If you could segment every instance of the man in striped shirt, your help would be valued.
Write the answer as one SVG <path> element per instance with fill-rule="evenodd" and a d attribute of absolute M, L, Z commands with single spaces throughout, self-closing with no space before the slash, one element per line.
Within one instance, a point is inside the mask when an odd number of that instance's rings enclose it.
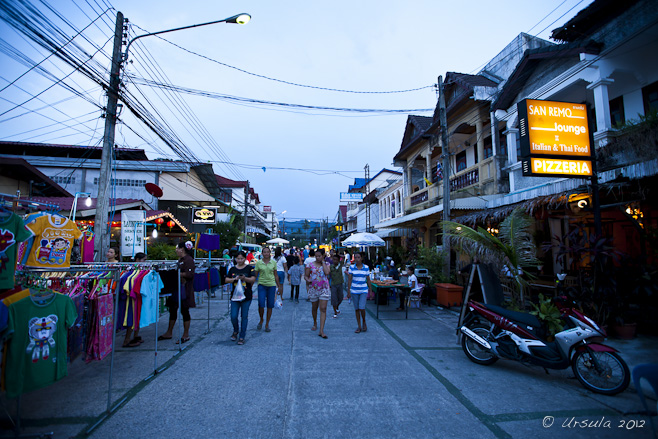
<path fill-rule="evenodd" d="M 354 258 L 355 263 L 351 265 L 348 271 L 347 298 L 350 299 L 354 294 L 353 302 L 355 310 L 358 327 L 355 333 L 367 332 L 367 328 L 365 318 L 365 308 L 367 295 L 372 292 L 372 287 L 369 275 L 370 273 L 370 268 L 362 262 L 362 255 L 359 253 L 355 253 Z"/>

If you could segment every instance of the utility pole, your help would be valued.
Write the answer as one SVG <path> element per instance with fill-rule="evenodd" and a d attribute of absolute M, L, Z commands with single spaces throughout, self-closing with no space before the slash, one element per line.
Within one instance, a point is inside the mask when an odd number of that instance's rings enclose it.
<path fill-rule="evenodd" d="M 247 181 L 246 183 L 244 197 L 244 231 L 243 242 L 247 242 L 247 221 L 248 209 L 249 187 L 249 182 Z"/>
<path fill-rule="evenodd" d="M 104 136 L 99 178 L 94 229 L 95 239 L 95 262 L 102 262 L 109 246 L 110 236 L 108 222 L 109 200 L 112 154 L 114 147 L 115 129 L 117 114 L 117 107 L 120 79 L 122 38 L 123 38 L 124 17 L 121 12 L 117 12 L 109 86 L 107 93 L 108 97 L 105 118 Z"/>
<path fill-rule="evenodd" d="M 442 76 L 438 76 L 439 96 L 439 116 L 441 135 L 443 167 L 443 221 L 450 221 L 450 157 L 448 147 L 447 118 L 445 97 L 443 80 Z M 442 243 L 443 250 L 446 256 L 445 264 L 443 268 L 443 275 L 449 278 L 451 261 L 450 243 L 446 233 L 447 228 L 444 222 L 443 228 Z"/>

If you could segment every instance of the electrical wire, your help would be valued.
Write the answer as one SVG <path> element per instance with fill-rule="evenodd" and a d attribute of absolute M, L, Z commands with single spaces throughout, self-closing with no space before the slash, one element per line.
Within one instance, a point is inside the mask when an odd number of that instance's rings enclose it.
<path fill-rule="evenodd" d="M 296 83 L 294 82 L 275 78 L 255 73 L 230 65 L 207 56 L 198 53 L 174 43 L 159 35 L 154 35 L 158 38 L 181 50 L 220 65 L 237 71 L 249 75 L 259 78 L 294 86 L 326 91 L 346 93 L 359 94 L 395 94 L 413 92 L 435 87 L 434 84 L 409 89 L 385 91 L 358 91 L 354 90 L 340 89 Z M 146 33 L 149 33 L 149 31 L 133 24 L 133 25 Z"/>

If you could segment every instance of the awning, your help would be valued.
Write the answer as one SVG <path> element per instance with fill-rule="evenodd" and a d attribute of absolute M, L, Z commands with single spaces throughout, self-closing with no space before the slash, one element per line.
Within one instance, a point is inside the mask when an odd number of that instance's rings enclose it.
<path fill-rule="evenodd" d="M 443 203 L 439 205 L 397 218 L 379 223 L 374 226 L 376 229 L 389 228 L 393 226 L 404 227 L 413 227 L 418 220 L 434 215 L 438 217 L 439 213 L 443 212 Z M 481 210 L 486 208 L 488 201 L 500 196 L 497 195 L 484 195 L 486 196 L 476 197 L 461 198 L 450 200 L 450 210 Z"/>
<path fill-rule="evenodd" d="M 251 226 L 247 226 L 246 230 L 248 234 L 249 233 L 256 233 L 261 234 L 268 237 L 271 237 L 271 235 L 266 232 L 267 231 L 259 227 Z"/>

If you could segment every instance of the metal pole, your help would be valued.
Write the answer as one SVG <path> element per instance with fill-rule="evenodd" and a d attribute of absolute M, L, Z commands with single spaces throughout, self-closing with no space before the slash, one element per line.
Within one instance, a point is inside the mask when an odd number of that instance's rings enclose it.
<path fill-rule="evenodd" d="M 115 270 L 114 278 L 116 291 L 115 296 L 115 301 L 113 313 L 113 325 L 112 332 L 113 330 L 112 345 L 110 367 L 109 379 L 108 386 L 108 392 L 107 411 L 108 415 L 111 411 L 111 401 L 112 387 L 113 375 L 114 361 L 116 341 L 117 327 L 117 318 L 119 295 L 118 286 L 119 288 L 119 272 Z"/>
<path fill-rule="evenodd" d="M 443 221 L 450 221 L 450 158 L 448 146 L 447 121 L 444 86 L 442 76 L 438 76 L 439 94 L 439 116 L 441 135 L 443 166 Z M 444 276 L 449 277 L 450 273 L 450 243 L 447 237 L 447 226 L 443 224 L 442 247 L 446 258 L 443 270 Z"/>
<path fill-rule="evenodd" d="M 96 210 L 94 227 L 96 259 L 98 261 L 103 258 L 109 246 L 108 219 L 112 154 L 114 143 L 117 112 L 117 104 L 120 84 L 121 52 L 124 18 L 122 12 L 117 12 L 112 60 L 109 87 L 107 92 L 108 98 L 106 110 L 104 136 L 99 178 Z"/>
<path fill-rule="evenodd" d="M 244 197 L 244 225 L 243 242 L 247 242 L 247 222 L 248 208 L 249 186 L 249 181 L 246 182 Z"/>
<path fill-rule="evenodd" d="M 177 270 L 178 276 L 178 303 L 177 316 L 179 333 L 178 334 L 179 338 L 178 342 L 179 348 L 179 354 L 182 350 L 182 333 L 183 335 L 181 324 L 182 326 L 182 315 L 181 310 L 182 306 L 181 297 L 181 280 L 180 273 L 181 275 L 180 267 L 180 263 Z"/>

